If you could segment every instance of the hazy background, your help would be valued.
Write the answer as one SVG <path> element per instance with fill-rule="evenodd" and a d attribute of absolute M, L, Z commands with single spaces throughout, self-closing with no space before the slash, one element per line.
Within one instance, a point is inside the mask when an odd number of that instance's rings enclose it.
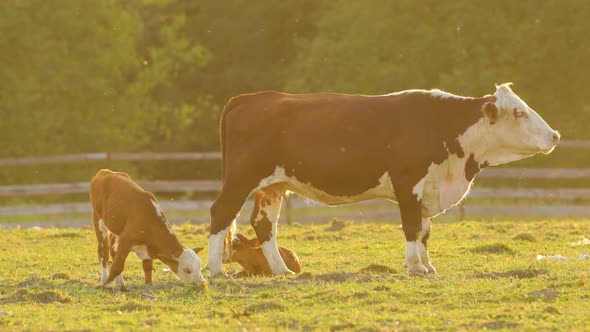
<path fill-rule="evenodd" d="M 292 92 L 315 92 L 324 91 L 379 94 L 412 88 L 439 88 L 453 93 L 478 96 L 495 92 L 494 83 L 515 82 L 514 90 L 567 139 L 590 139 L 590 1 L 497 1 L 489 2 L 466 0 L 441 1 L 427 0 L 365 1 L 255 0 L 100 0 L 3 0 L 0 16 L 0 157 L 11 157 L 94 152 L 218 151 L 218 116 L 225 102 L 234 95 L 270 89 Z M 101 164 L 0 168 L 0 184 L 87 181 Z M 206 162 L 148 162 L 114 165 L 142 178 L 173 179 L 219 178 L 219 161 Z M 550 157 L 534 157 L 522 163 L 536 166 L 587 167 L 590 157 L 558 150 Z"/>

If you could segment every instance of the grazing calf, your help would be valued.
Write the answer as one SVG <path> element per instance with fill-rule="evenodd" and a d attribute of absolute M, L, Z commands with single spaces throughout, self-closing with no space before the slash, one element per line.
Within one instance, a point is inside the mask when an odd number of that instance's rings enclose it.
<path fill-rule="evenodd" d="M 260 275 L 272 275 L 272 271 L 264 255 L 257 238 L 248 239 L 243 235 L 238 233 L 232 241 L 232 246 L 231 261 L 239 263 L 245 269 L 236 275 L 238 277 Z M 296 253 L 289 249 L 283 247 L 279 247 L 279 251 L 282 258 L 289 269 L 298 274 L 301 270 L 301 263 Z"/>
<path fill-rule="evenodd" d="M 127 174 L 103 169 L 92 178 L 90 186 L 90 197 L 92 205 L 93 224 L 98 242 L 98 255 L 102 270 L 101 286 L 105 286 L 114 280 L 121 289 L 125 289 L 125 284 L 121 274 L 128 254 L 133 251 L 142 262 L 146 284 L 152 284 L 153 259 L 157 258 L 164 262 L 180 280 L 193 283 L 205 281 L 201 273 L 201 262 L 196 253 L 201 249 L 188 249 L 183 247 L 174 234 L 157 200 L 152 193 L 145 191 L 130 178 Z M 107 274 L 107 267 L 109 256 L 109 250 L 114 262 Z"/>
<path fill-rule="evenodd" d="M 220 134 L 222 157 L 222 188 L 211 208 L 211 222 L 207 265 L 211 276 L 223 273 L 224 240 L 249 196 L 254 195 L 254 208 L 250 220 L 273 274 L 287 274 L 291 272 L 280 255 L 277 242 L 278 221 L 284 195 L 290 192 L 333 206 L 380 198 L 398 203 L 406 242 L 406 265 L 410 274 L 437 274 L 430 260 L 426 244 L 430 237 L 431 219 L 457 204 L 466 196 L 476 174 L 485 167 L 514 161 L 539 153 L 549 154 L 560 141 L 560 134 L 554 130 L 506 84 L 498 85 L 494 94 L 481 97 L 466 97 L 435 90 L 410 90 L 375 96 L 326 93 L 310 94 L 291 94 L 269 91 L 237 96 L 229 101 L 221 115 Z"/>

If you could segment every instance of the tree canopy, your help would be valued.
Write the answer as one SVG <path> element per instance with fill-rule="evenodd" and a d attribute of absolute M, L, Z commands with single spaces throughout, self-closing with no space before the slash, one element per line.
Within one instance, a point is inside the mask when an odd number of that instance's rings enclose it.
<path fill-rule="evenodd" d="M 437 88 L 464 95 L 481 95 L 493 92 L 494 83 L 515 82 L 515 90 L 567 138 L 589 138 L 590 104 L 587 100 L 590 48 L 587 38 L 590 32 L 590 3 L 586 1 L 535 0 L 482 2 L 465 0 L 451 1 L 383 1 L 306 0 L 262 1 L 232 0 L 224 1 L 134 0 L 74 1 L 8 0 L 3 2 L 3 14 L 0 23 L 0 102 L 0 139 L 3 143 L 0 157 L 9 157 L 104 151 L 197 151 L 218 149 L 218 116 L 225 102 L 234 95 L 268 89 L 307 92 L 327 91 L 378 94 L 413 88 Z"/>

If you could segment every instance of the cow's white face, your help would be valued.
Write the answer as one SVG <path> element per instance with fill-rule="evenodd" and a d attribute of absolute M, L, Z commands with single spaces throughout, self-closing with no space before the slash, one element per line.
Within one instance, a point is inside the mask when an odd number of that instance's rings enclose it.
<path fill-rule="evenodd" d="M 189 249 L 185 248 L 183 252 L 178 259 L 178 269 L 175 275 L 181 280 L 187 282 L 195 283 L 206 282 L 201 272 L 201 261 L 194 249 Z"/>
<path fill-rule="evenodd" d="M 541 117 L 510 89 L 509 84 L 509 83 L 498 86 L 495 95 L 495 102 L 484 105 L 483 112 L 490 122 L 488 141 L 493 146 L 489 162 L 493 164 L 507 162 L 519 159 L 539 153 L 549 154 L 559 142 L 560 138 L 559 133 L 551 128 Z"/>

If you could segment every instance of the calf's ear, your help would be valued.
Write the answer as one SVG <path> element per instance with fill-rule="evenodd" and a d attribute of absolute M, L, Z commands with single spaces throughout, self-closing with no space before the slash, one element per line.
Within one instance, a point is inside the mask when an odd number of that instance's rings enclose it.
<path fill-rule="evenodd" d="M 496 106 L 493 102 L 487 102 L 483 104 L 482 108 L 482 112 L 485 117 L 490 121 L 490 124 L 494 124 L 497 121 L 499 112 Z"/>
<path fill-rule="evenodd" d="M 204 249 L 204 247 L 196 247 L 198 248 L 193 248 L 193 251 L 198 254 L 198 253 Z"/>
<path fill-rule="evenodd" d="M 231 245 L 234 250 L 240 248 L 240 246 L 242 242 L 239 238 L 234 238 L 233 240 L 232 238 Z"/>

